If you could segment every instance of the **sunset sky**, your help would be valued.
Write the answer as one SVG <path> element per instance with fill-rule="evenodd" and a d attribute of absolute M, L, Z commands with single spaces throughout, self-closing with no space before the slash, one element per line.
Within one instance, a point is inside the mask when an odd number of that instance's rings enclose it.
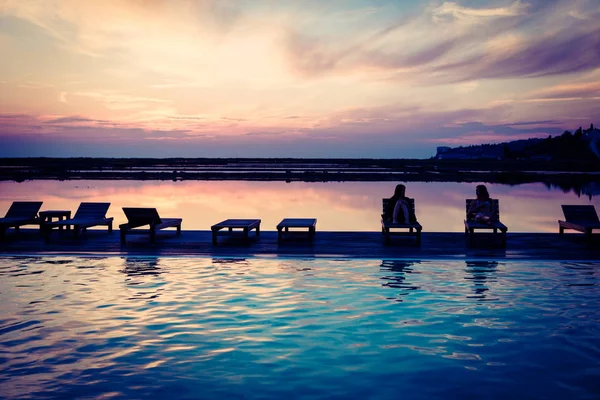
<path fill-rule="evenodd" d="M 455 146 L 553 135 L 600 122 L 600 0 L 469 1 L 355 0 L 0 0 L 0 156 L 209 157 L 431 157 L 439 145 Z"/>

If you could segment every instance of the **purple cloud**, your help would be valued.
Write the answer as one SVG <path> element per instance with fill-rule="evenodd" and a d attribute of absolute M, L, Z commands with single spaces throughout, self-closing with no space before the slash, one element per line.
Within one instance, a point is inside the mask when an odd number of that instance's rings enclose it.
<path fill-rule="evenodd" d="M 87 122 L 96 123 L 109 123 L 109 121 L 103 120 L 92 119 L 83 117 L 78 117 L 75 116 L 71 117 L 65 117 L 57 118 L 52 120 L 46 121 L 46 123 L 53 124 L 60 124 L 81 123 L 89 123 Z"/>
<path fill-rule="evenodd" d="M 595 98 L 600 97 L 600 82 L 596 83 L 589 82 L 584 84 L 559 86 L 554 88 L 546 89 L 538 93 L 538 98 L 555 99 L 585 98 Z"/>

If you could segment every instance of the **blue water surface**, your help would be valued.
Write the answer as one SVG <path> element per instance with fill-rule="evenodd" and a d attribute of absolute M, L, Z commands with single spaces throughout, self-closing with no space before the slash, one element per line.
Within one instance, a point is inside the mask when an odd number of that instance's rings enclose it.
<path fill-rule="evenodd" d="M 257 399 L 305 398 L 328 399 L 431 399 L 444 398 L 477 399 L 598 399 L 600 395 L 600 263 L 593 262 L 352 260 L 259 258 L 245 259 L 175 258 L 142 258 L 17 257 L 0 259 L 0 398 L 44 398 L 131 399 L 135 398 L 202 399 L 232 398 Z"/>

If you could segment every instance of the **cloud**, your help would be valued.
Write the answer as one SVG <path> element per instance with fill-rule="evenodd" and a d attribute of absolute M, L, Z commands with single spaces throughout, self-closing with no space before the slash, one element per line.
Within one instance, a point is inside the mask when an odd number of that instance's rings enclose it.
<path fill-rule="evenodd" d="M 18 84 L 17 87 L 29 89 L 42 89 L 51 88 L 54 86 L 53 85 L 32 81 L 28 81 L 22 84 Z"/>
<path fill-rule="evenodd" d="M 579 99 L 600 97 L 600 82 L 586 82 L 582 83 L 577 83 L 563 84 L 539 90 L 529 95 L 533 98 L 550 99 Z"/>
<path fill-rule="evenodd" d="M 256 131 L 252 132 L 249 132 L 245 133 L 245 136 L 275 136 L 284 134 L 284 132 L 270 131 Z"/>
<path fill-rule="evenodd" d="M 27 114 L 23 113 L 7 114 L 1 114 L 0 112 L 0 120 L 6 120 L 25 119 L 30 119 L 33 117 L 31 117 Z"/>
<path fill-rule="evenodd" d="M 429 142 L 452 146 L 461 146 L 485 143 L 499 143 L 517 140 L 533 138 L 544 138 L 550 135 L 556 135 L 562 133 L 564 130 L 556 126 L 556 121 L 528 121 L 524 121 L 514 124 L 501 124 L 495 125 L 478 122 L 470 122 L 456 125 L 455 127 L 444 129 L 442 135 L 434 139 L 428 139 Z M 535 126 L 533 129 L 526 126 Z"/>
<path fill-rule="evenodd" d="M 472 69 L 473 74 L 479 78 L 535 77 L 539 77 L 587 71 L 600 67 L 600 51 L 591 50 L 600 48 L 600 26 L 597 30 L 571 35 L 567 34 L 562 37 L 544 38 L 512 54 L 505 55 L 500 59 L 489 60 L 489 57 L 480 59 L 481 65 Z M 464 73 L 463 79 L 472 78 L 472 74 Z"/>
<path fill-rule="evenodd" d="M 325 75 L 362 73 L 369 74 L 376 70 L 387 72 L 396 79 L 411 79 L 426 85 L 470 81 L 480 79 L 498 79 L 552 76 L 587 71 L 600 67 L 600 53 L 594 49 L 600 48 L 600 9 L 594 8 L 591 2 L 556 1 L 551 4 L 533 4 L 517 1 L 505 7 L 468 8 L 453 2 L 447 2 L 435 8 L 424 8 L 422 13 L 403 19 L 401 24 L 393 23 L 372 33 L 367 41 L 354 37 L 329 39 L 301 32 L 290 31 L 284 44 L 291 66 L 304 77 L 320 77 Z M 589 18 L 583 24 L 566 12 L 576 10 L 581 3 Z"/>
<path fill-rule="evenodd" d="M 451 18 L 461 20 L 468 20 L 474 22 L 479 22 L 488 21 L 489 19 L 503 17 L 512 17 L 524 15 L 529 5 L 520 1 L 516 1 L 507 7 L 483 8 L 471 8 L 460 5 L 454 2 L 445 2 L 438 7 L 433 9 L 432 14 L 433 19 L 435 20 Z"/>
<path fill-rule="evenodd" d="M 79 117 L 73 116 L 75 117 L 63 117 L 49 120 L 45 121 L 45 123 L 50 124 L 68 124 L 89 123 L 107 123 L 110 121 L 93 119 L 83 117 Z"/>

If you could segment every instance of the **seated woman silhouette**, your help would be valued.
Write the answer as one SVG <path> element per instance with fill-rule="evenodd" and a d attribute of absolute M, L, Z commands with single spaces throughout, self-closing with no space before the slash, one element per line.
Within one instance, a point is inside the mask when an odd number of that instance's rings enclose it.
<path fill-rule="evenodd" d="M 476 199 L 470 203 L 470 206 L 467 213 L 467 219 L 486 224 L 491 224 L 493 216 L 492 203 L 489 193 L 485 185 L 478 185 L 476 188 Z"/>
<path fill-rule="evenodd" d="M 398 184 L 395 189 L 394 194 L 389 200 L 382 216 L 385 222 L 402 223 L 412 223 L 416 222 L 416 217 L 412 211 L 410 204 L 409 199 L 405 194 L 406 188 L 404 184 Z"/>

